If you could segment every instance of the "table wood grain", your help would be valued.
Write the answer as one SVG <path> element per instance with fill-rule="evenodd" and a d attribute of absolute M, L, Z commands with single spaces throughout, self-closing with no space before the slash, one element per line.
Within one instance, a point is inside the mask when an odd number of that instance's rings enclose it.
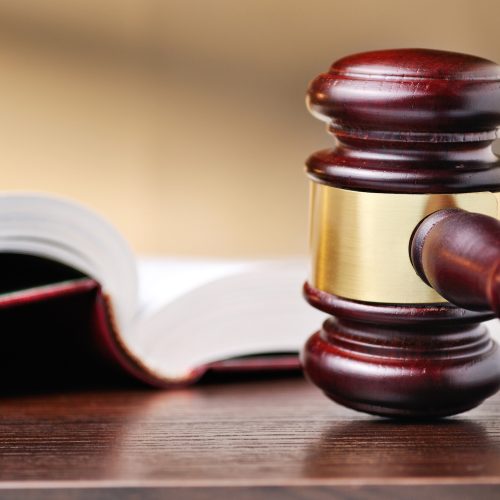
<path fill-rule="evenodd" d="M 332 498 L 332 493 L 341 498 L 470 498 L 475 495 L 485 498 L 500 498 L 500 397 L 492 398 L 479 408 L 457 417 L 435 422 L 399 422 L 366 416 L 343 408 L 331 402 L 304 380 L 292 377 L 265 381 L 211 384 L 175 391 L 157 391 L 140 388 L 85 389 L 45 394 L 6 395 L 0 398 L 0 497 L 5 498 L 181 498 L 276 499 Z"/>

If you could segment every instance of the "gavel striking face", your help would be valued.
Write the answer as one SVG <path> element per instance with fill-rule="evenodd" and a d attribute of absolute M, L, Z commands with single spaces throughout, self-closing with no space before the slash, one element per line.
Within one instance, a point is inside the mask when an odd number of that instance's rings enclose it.
<path fill-rule="evenodd" d="M 473 408 L 500 388 L 500 350 L 481 322 L 500 314 L 500 160 L 491 151 L 500 123 L 500 66 L 488 60 L 463 54 L 417 49 L 369 52 L 341 59 L 310 83 L 307 105 L 314 115 L 327 123 L 329 131 L 336 139 L 335 148 L 316 152 L 306 162 L 311 182 L 311 229 L 312 273 L 303 290 L 310 305 L 333 315 L 305 345 L 301 358 L 307 377 L 334 400 L 354 409 L 384 416 L 420 418 L 447 416 Z"/>

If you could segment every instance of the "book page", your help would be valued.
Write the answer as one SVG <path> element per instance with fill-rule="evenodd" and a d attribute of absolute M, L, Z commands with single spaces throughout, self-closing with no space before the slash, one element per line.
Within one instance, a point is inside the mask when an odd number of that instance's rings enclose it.
<path fill-rule="evenodd" d="M 124 340 L 137 359 L 157 377 L 173 381 L 188 378 L 192 372 L 203 366 L 222 360 L 242 356 L 298 352 L 309 335 L 320 326 L 326 315 L 307 304 L 301 293 L 302 284 L 307 275 L 308 266 L 305 259 L 283 259 L 246 263 L 226 262 L 172 262 L 163 264 L 166 281 L 169 266 L 173 264 L 171 284 L 178 280 L 181 284 L 178 290 L 163 290 L 171 298 L 160 307 L 145 308 L 130 330 L 123 332 Z M 149 263 L 151 267 L 148 271 L 152 281 L 160 279 L 161 263 Z M 161 293 L 161 284 L 157 284 L 156 293 Z"/>
<path fill-rule="evenodd" d="M 137 262 L 139 281 L 139 305 L 138 314 L 142 317 L 150 315 L 170 302 L 195 289 L 205 284 L 223 277 L 248 271 L 258 268 L 260 261 L 227 260 L 213 258 L 209 259 L 173 257 L 150 257 L 140 257 Z"/>

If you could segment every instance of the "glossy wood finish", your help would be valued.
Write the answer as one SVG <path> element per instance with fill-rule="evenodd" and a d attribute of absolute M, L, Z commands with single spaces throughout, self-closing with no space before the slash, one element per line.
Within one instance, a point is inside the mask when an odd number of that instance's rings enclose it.
<path fill-rule="evenodd" d="M 443 296 L 453 303 L 465 308 L 483 311 L 493 311 L 500 316 L 500 221 L 491 217 L 458 209 L 449 209 L 439 211 L 429 216 L 419 225 L 412 240 L 411 251 L 412 262 L 419 275 Z"/>
<path fill-rule="evenodd" d="M 308 107 L 316 117 L 327 122 L 330 131 L 338 140 L 335 148 L 314 153 L 307 162 L 309 176 L 337 187 L 386 192 L 429 193 L 461 192 L 500 189 L 500 163 L 491 150 L 491 143 L 496 137 L 496 128 L 500 122 L 500 67 L 493 62 L 467 55 L 448 52 L 416 49 L 371 52 L 347 57 L 334 63 L 328 72 L 320 75 L 311 82 L 308 91 Z"/>
<path fill-rule="evenodd" d="M 417 49 L 372 52 L 350 56 L 334 63 L 328 72 L 320 75 L 311 82 L 308 93 L 308 104 L 312 114 L 326 122 L 337 143 L 334 148 L 315 153 L 307 161 L 308 174 L 314 181 L 345 189 L 386 193 L 453 193 L 500 190 L 500 163 L 491 148 L 500 120 L 500 66 L 480 58 L 463 54 Z M 449 304 L 425 304 L 411 305 L 359 302 L 336 296 L 305 284 L 305 298 L 313 305 L 336 316 L 338 320 L 330 320 L 306 344 L 302 357 L 306 373 L 329 397 L 358 410 L 389 416 L 426 418 L 454 414 L 476 405 L 500 388 L 500 358 L 498 348 L 478 324 L 492 315 L 487 311 L 469 312 Z"/>
<path fill-rule="evenodd" d="M 383 133 L 394 133 L 397 140 L 403 137 L 419 138 L 417 134 L 440 133 L 453 142 L 458 142 L 454 134 L 480 133 L 492 135 L 500 120 L 499 86 L 500 68 L 493 62 L 471 55 L 427 49 L 400 49 L 368 52 L 345 57 L 333 63 L 327 73 L 319 75 L 312 83 L 309 92 L 310 108 L 316 113 L 333 121 L 331 126 L 341 134 L 362 136 L 360 132 L 378 137 Z"/>
<path fill-rule="evenodd" d="M 399 422 L 371 418 L 331 403 L 309 384 L 299 378 L 257 382 L 214 384 L 173 391 L 118 389 L 81 390 L 77 392 L 7 396 L 0 399 L 0 496 L 7 499 L 117 498 L 242 499 L 411 498 L 467 499 L 473 497 L 492 499 L 500 495 L 500 398 L 492 398 L 480 408 L 461 416 L 435 423 Z"/>
<path fill-rule="evenodd" d="M 332 399 L 360 411 L 387 416 L 418 418 L 441 417 L 460 413 L 478 405 L 500 388 L 500 352 L 497 345 L 493 342 L 484 326 L 477 324 L 460 327 L 428 322 L 417 329 L 413 326 L 397 325 L 384 326 L 368 324 L 350 320 L 332 318 L 323 325 L 322 330 L 311 337 L 305 347 L 303 357 L 303 364 L 308 377 Z"/>
<path fill-rule="evenodd" d="M 462 412 L 479 404 L 500 389 L 500 350 L 479 321 L 493 317 L 491 313 L 466 311 L 449 304 L 421 305 L 381 305 L 346 300 L 318 290 L 306 284 L 304 288 L 305 296 L 313 306 L 336 315 L 324 323 L 321 330 L 310 338 L 302 351 L 302 362 L 306 375 L 333 400 L 360 411 L 392 417 L 417 418 L 441 417 Z"/>

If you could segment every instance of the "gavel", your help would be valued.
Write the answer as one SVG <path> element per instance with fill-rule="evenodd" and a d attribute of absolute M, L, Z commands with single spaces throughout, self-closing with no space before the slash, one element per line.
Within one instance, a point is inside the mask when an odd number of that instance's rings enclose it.
<path fill-rule="evenodd" d="M 356 410 L 389 417 L 426 418 L 450 416 L 473 408 L 500 389 L 500 350 L 482 323 L 500 314 L 500 160 L 491 149 L 500 125 L 500 65 L 472 55 L 421 49 L 404 49 L 362 53 L 340 59 L 310 83 L 307 99 L 311 114 L 327 123 L 328 130 L 335 138 L 335 147 L 314 153 L 307 161 L 307 172 L 311 182 L 310 244 L 312 256 L 312 271 L 303 289 L 307 301 L 313 306 L 332 315 L 307 342 L 300 357 L 307 377 L 334 401 Z"/>

